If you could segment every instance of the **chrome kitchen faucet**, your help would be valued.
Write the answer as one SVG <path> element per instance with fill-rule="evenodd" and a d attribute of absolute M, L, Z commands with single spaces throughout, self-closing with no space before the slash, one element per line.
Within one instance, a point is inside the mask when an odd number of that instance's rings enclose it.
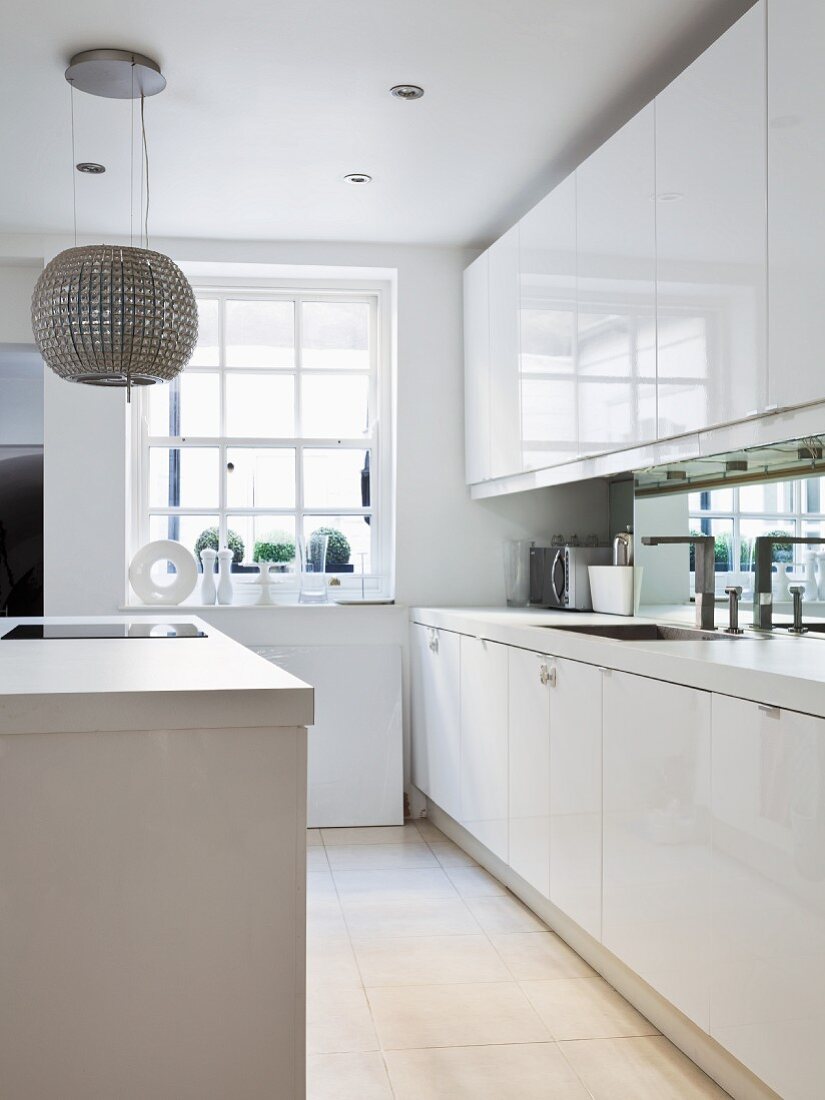
<path fill-rule="evenodd" d="M 714 536 L 698 535 L 688 536 L 645 536 L 641 541 L 643 545 L 650 546 L 676 544 L 695 544 L 695 587 L 696 627 L 705 630 L 715 630 L 714 612 L 715 608 L 715 540 Z"/>
<path fill-rule="evenodd" d="M 818 545 L 825 544 L 825 537 L 796 537 L 784 535 L 757 536 L 754 549 L 755 571 L 753 602 L 753 625 L 754 629 L 773 630 L 772 614 L 773 600 L 772 583 L 773 547 L 777 544 L 808 545 Z"/>

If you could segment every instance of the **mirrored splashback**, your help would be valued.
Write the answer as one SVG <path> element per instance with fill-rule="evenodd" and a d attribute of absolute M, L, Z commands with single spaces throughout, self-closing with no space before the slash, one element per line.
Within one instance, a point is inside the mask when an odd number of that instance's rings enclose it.
<path fill-rule="evenodd" d="M 752 448 L 636 471 L 634 478 L 634 523 L 637 564 L 644 566 L 642 605 L 658 607 L 689 604 L 695 587 L 695 550 L 689 545 L 642 546 L 643 536 L 712 535 L 715 539 L 715 590 L 717 599 L 724 600 L 727 585 L 741 586 L 743 610 L 753 601 L 755 538 L 769 534 L 777 539 L 773 549 L 773 602 L 790 606 L 789 583 L 804 583 L 804 599 L 814 613 L 825 614 L 825 546 L 792 544 L 780 538 L 825 537 L 825 434 L 818 436 Z"/>

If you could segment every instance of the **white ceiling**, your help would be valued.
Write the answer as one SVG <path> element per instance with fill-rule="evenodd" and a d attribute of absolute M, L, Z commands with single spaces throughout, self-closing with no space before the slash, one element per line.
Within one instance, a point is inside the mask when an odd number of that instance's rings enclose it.
<path fill-rule="evenodd" d="M 152 187 L 150 232 L 164 236 L 250 239 L 382 241 L 471 245 L 488 243 L 647 100 L 750 5 L 752 0 L 281 0 L 143 0 L 127 5 L 105 0 L 35 0 L 5 6 L 0 61 L 0 232 L 66 232 L 72 224 L 68 86 L 61 75 L 72 52 L 107 45 L 134 49 L 157 57 L 169 82 L 166 91 L 146 104 Z M 129 104 L 75 93 L 77 160 L 101 160 L 109 169 L 103 177 L 76 176 L 80 233 L 111 234 L 129 232 Z M 399 81 L 423 84 L 425 99 L 407 104 L 389 97 L 388 88 Z M 360 188 L 341 182 L 345 172 L 370 172 L 375 182 Z"/>

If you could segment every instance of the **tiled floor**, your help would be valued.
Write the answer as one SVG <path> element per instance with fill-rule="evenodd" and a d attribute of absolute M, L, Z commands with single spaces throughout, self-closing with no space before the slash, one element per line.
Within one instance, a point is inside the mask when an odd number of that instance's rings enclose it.
<path fill-rule="evenodd" d="M 727 1096 L 519 901 L 427 821 L 401 827 L 308 831 L 308 1100 L 629 1100 L 687 1100 Z"/>

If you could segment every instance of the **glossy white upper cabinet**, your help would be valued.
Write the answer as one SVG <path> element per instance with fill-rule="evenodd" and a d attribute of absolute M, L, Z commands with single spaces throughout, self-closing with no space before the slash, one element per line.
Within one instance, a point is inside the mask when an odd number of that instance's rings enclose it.
<path fill-rule="evenodd" d="M 459 820 L 472 835 L 504 861 L 508 859 L 508 652 L 506 646 L 467 636 L 460 636 L 461 732 L 461 810 Z"/>
<path fill-rule="evenodd" d="M 520 223 L 520 339 L 519 380 L 521 413 L 520 428 L 520 462 L 523 470 L 547 467 L 576 458 L 579 453 L 576 372 L 576 196 L 575 177 L 571 175 L 526 215 Z"/>
<path fill-rule="evenodd" d="M 625 673 L 609 672 L 603 678 L 603 735 L 604 859 L 602 943 L 705 1031 L 709 1023 L 710 884 L 711 880 L 710 816 L 711 698 L 708 693 Z"/>
<path fill-rule="evenodd" d="M 654 131 L 654 107 L 651 103 L 595 152 L 576 172 L 577 205 L 578 305 L 578 340 L 577 347 L 579 450 L 583 455 L 607 452 L 656 439 L 656 257 Z"/>
<path fill-rule="evenodd" d="M 767 406 L 767 328 L 766 83 L 765 2 L 760 0 L 667 88 L 656 98 L 657 327 L 658 331 L 658 436 L 668 437 L 747 417 Z"/>
<path fill-rule="evenodd" d="M 490 341 L 489 256 L 486 251 L 464 271 L 464 332 L 465 380 L 465 477 L 467 484 L 479 483 L 490 477 Z"/>
<path fill-rule="evenodd" d="M 555 676 L 555 663 L 552 658 L 516 648 L 509 649 L 509 866 L 545 897 L 549 897 L 550 880 L 550 705 L 551 683 Z"/>
<path fill-rule="evenodd" d="M 490 372 L 489 377 L 490 407 L 490 477 L 500 477 L 518 473 L 521 469 L 520 434 L 519 351 L 519 226 L 515 225 L 488 249 Z"/>
<path fill-rule="evenodd" d="M 768 165 L 770 208 L 769 229 L 769 269 L 770 339 L 769 402 L 782 407 L 825 399 L 825 373 L 822 350 L 825 345 L 825 212 L 822 199 L 825 164 L 825 6 L 821 0 L 770 0 L 768 7 Z"/>
<path fill-rule="evenodd" d="M 460 638 L 458 634 L 412 623 L 410 632 L 412 681 L 411 700 L 412 735 L 412 782 L 447 813 L 457 819 L 460 814 Z"/>
<path fill-rule="evenodd" d="M 825 720 L 797 713 L 767 709 L 751 702 L 713 695 L 713 939 L 710 1034 L 786 1100 L 809 1100 L 822 1095 L 825 1073 Z"/>
<path fill-rule="evenodd" d="M 555 662 L 556 677 L 550 696 L 550 901 L 597 939 L 601 938 L 602 887 L 602 671 L 594 666 L 560 659 Z"/>

